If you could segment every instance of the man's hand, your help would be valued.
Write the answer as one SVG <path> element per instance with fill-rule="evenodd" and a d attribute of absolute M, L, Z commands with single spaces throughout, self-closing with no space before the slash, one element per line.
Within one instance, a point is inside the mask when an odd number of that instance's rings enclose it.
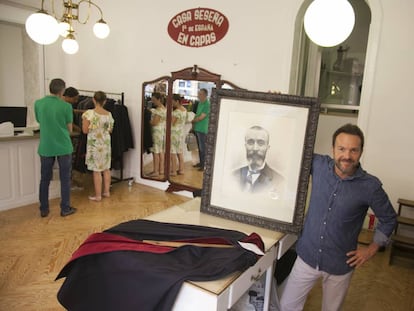
<path fill-rule="evenodd" d="M 371 243 L 368 247 L 364 248 L 358 248 L 357 250 L 351 251 L 346 254 L 349 258 L 346 263 L 352 267 L 358 268 L 362 266 L 368 260 L 375 255 L 379 248 L 379 245 L 375 243 Z"/>

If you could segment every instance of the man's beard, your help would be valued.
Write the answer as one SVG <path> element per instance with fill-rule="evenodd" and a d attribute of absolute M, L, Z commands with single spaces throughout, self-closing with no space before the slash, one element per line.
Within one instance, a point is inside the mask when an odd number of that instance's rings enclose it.
<path fill-rule="evenodd" d="M 342 159 L 340 160 L 335 160 L 335 165 L 342 173 L 347 175 L 349 174 L 353 174 L 357 168 L 359 164 L 359 162 L 356 162 L 352 160 Z M 343 162 L 352 164 L 351 165 L 351 166 L 344 167 L 342 164 Z"/>
<path fill-rule="evenodd" d="M 247 160 L 249 165 L 251 169 L 255 170 L 261 168 L 264 162 L 265 158 L 265 154 L 263 155 L 259 154 L 258 152 L 252 151 L 251 152 L 247 152 Z"/>

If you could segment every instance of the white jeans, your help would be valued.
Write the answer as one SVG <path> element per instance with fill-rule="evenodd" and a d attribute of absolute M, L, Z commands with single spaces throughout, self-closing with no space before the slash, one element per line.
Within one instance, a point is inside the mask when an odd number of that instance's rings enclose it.
<path fill-rule="evenodd" d="M 280 304 L 281 306 L 281 311 L 299 311 L 303 309 L 308 294 L 318 279 L 322 278 L 323 299 L 322 304 L 322 311 L 335 311 L 340 310 L 350 284 L 353 271 L 350 272 L 344 275 L 333 275 L 313 268 L 307 264 L 298 256 L 290 274 L 286 281 L 286 285 L 281 296 Z"/>

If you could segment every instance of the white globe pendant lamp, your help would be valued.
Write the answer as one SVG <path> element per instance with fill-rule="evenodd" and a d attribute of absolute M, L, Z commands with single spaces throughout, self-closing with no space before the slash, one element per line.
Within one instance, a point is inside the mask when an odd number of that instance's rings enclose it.
<path fill-rule="evenodd" d="M 100 19 L 100 20 L 96 22 L 93 28 L 93 31 L 96 37 L 101 39 L 105 39 L 109 35 L 110 31 L 110 29 L 106 22 L 102 19 Z"/>
<path fill-rule="evenodd" d="M 103 18 L 103 13 L 100 7 L 91 0 L 80 0 L 76 2 L 75 0 L 57 0 L 56 3 L 60 2 L 62 7 L 62 11 L 55 11 L 55 1 L 51 0 L 50 4 L 52 11 L 51 15 L 44 9 L 45 1 L 41 0 L 41 9 L 37 12 L 29 16 L 26 21 L 26 31 L 30 38 L 37 43 L 45 45 L 54 43 L 58 39 L 60 34 L 64 39 L 62 42 L 62 48 L 66 54 L 73 54 L 77 53 L 79 49 L 79 45 L 74 36 L 74 27 L 75 22 L 82 24 L 86 24 L 94 8 L 98 11 L 100 18 L 93 27 L 93 32 L 97 38 L 104 39 L 110 34 L 110 28 Z M 86 16 L 85 20 L 79 20 L 80 11 L 86 12 L 80 16 Z M 56 12 L 63 13 L 57 17 Z"/>
<path fill-rule="evenodd" d="M 305 31 L 309 38 L 316 44 L 323 47 L 330 47 L 338 45 L 347 39 L 353 30 L 355 22 L 355 14 L 352 5 L 346 0 L 314 0 L 306 10 L 304 18 L 304 25 Z"/>
<path fill-rule="evenodd" d="M 66 37 L 62 42 L 62 47 L 63 51 L 67 54 L 75 54 L 77 53 L 79 49 L 79 45 L 74 36 L 72 33 L 69 33 Z"/>
<path fill-rule="evenodd" d="M 59 28 L 58 23 L 55 18 L 48 14 L 46 11 L 41 10 L 31 15 L 27 18 L 25 24 L 26 32 L 32 40 L 39 44 L 48 45 L 54 43 L 59 37 Z"/>
<path fill-rule="evenodd" d="M 65 37 L 68 35 L 70 30 L 73 30 L 68 20 L 63 20 L 58 24 L 59 28 L 59 32 L 60 36 Z"/>

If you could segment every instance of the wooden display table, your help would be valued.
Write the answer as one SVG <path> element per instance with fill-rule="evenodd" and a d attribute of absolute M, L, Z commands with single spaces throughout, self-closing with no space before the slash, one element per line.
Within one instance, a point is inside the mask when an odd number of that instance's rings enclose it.
<path fill-rule="evenodd" d="M 283 255 L 278 249 L 286 250 L 291 246 L 285 244 L 294 242 L 289 235 L 213 216 L 206 214 L 200 212 L 200 199 L 197 198 L 178 206 L 175 206 L 145 218 L 145 219 L 162 222 L 198 225 L 239 231 L 249 235 L 254 232 L 260 235 L 265 245 L 265 255 L 260 258 L 255 265 L 243 272 L 237 272 L 219 280 L 204 282 L 185 282 L 182 287 L 177 297 L 173 310 L 180 311 L 190 311 L 196 310 L 201 311 L 222 310 L 226 310 L 232 307 L 243 294 L 266 272 L 266 283 L 264 307 L 263 310 L 268 310 L 270 297 L 270 290 L 273 279 L 273 269 L 275 260 Z"/>

